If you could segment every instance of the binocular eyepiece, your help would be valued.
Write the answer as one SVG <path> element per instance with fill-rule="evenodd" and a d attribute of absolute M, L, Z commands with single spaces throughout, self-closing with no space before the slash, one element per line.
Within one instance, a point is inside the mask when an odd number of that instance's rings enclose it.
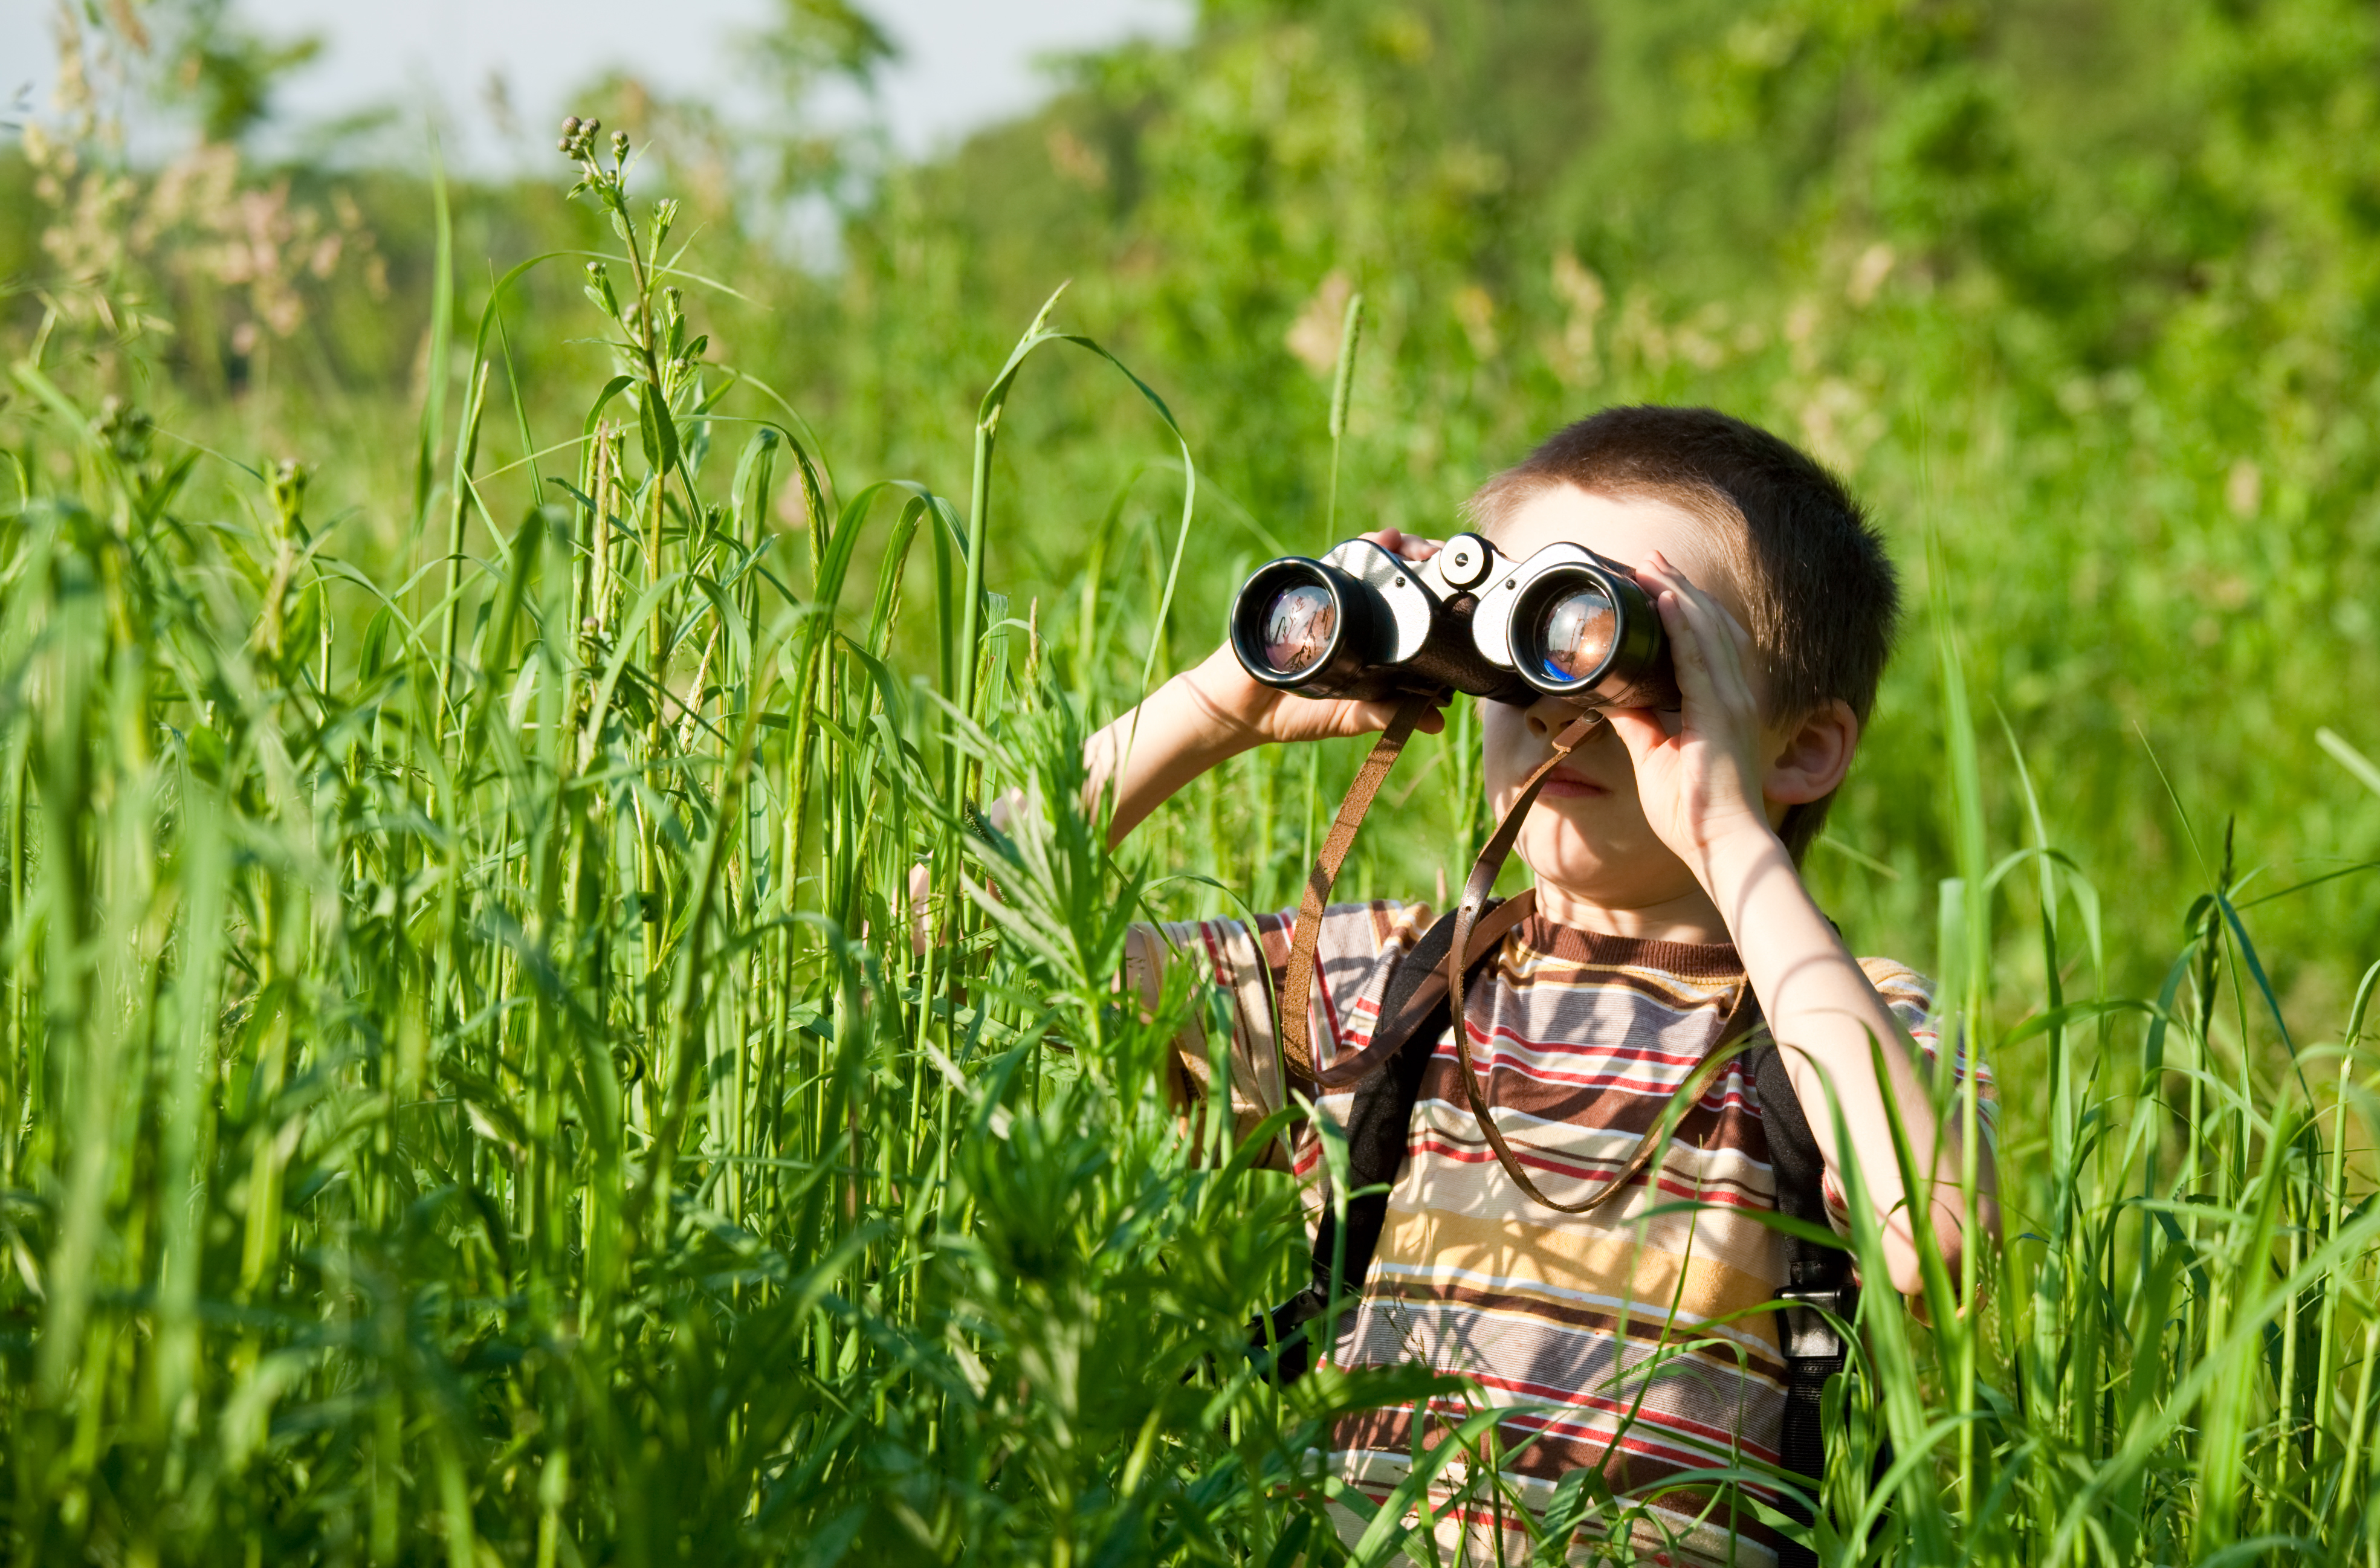
<path fill-rule="evenodd" d="M 1587 707 L 1675 707 L 1680 702 L 1667 641 L 1656 607 L 1628 568 L 1573 543 L 1556 543 L 1515 563 L 1478 533 L 1457 534 L 1428 562 L 1411 563 L 1364 539 L 1343 541 L 1320 559 L 1283 556 L 1258 568 L 1237 593 L 1231 614 L 1230 641 L 1245 671 L 1262 684 L 1313 698 L 1377 700 L 1459 690 L 1482 699 L 1524 705 L 1549 695 Z"/>

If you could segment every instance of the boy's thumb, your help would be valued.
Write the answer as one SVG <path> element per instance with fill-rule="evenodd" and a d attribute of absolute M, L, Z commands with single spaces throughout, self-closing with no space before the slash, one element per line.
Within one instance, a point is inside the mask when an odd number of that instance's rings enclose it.
<path fill-rule="evenodd" d="M 1667 731 L 1655 712 L 1648 709 L 1611 709 L 1606 711 L 1606 719 L 1633 758 L 1641 760 L 1648 751 L 1667 738 Z"/>

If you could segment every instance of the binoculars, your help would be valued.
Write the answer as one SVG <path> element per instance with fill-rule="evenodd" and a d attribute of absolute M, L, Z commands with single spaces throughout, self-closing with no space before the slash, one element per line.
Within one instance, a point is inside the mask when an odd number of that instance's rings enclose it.
<path fill-rule="evenodd" d="M 1254 571 L 1234 599 L 1229 638 L 1242 666 L 1259 683 L 1311 698 L 1375 700 L 1460 691 L 1483 699 L 1526 706 L 1548 695 L 1588 708 L 1675 708 L 1680 701 L 1666 636 L 1654 603 L 1628 568 L 1573 543 L 1552 543 L 1516 563 L 1477 533 L 1457 534 L 1428 562 L 1411 563 L 1364 539 L 1342 541 L 1321 558 L 1279 557 Z"/>

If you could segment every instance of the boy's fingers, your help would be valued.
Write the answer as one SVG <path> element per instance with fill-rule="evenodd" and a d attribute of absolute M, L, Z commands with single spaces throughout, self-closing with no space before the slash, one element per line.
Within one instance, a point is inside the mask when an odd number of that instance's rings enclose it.
<path fill-rule="evenodd" d="M 922 861 L 910 867 L 907 887 L 911 921 L 912 952 L 921 955 L 929 950 L 931 941 L 930 915 L 931 878 L 929 866 Z"/>
<path fill-rule="evenodd" d="M 1708 662 L 1693 607 L 1676 589 L 1664 588 L 1657 602 L 1670 640 L 1673 668 L 1682 696 L 1708 699 L 1712 695 Z"/>
<path fill-rule="evenodd" d="M 1656 586 L 1699 591 L 1689 576 L 1681 569 L 1661 552 L 1655 550 L 1646 566 L 1638 572 L 1638 577 L 1654 578 Z"/>
<path fill-rule="evenodd" d="M 1417 563 L 1428 560 L 1441 549 L 1441 541 L 1404 533 L 1396 529 L 1385 529 L 1364 533 L 1358 537 L 1376 544 L 1402 559 Z"/>
<path fill-rule="evenodd" d="M 1705 597 L 1665 588 L 1661 596 L 1665 627 L 1671 633 L 1672 659 L 1682 693 L 1739 713 L 1751 711 L 1751 693 L 1731 638 L 1718 620 L 1725 609 Z"/>
<path fill-rule="evenodd" d="M 1731 623 L 1732 618 L 1711 594 L 1694 582 L 1692 578 L 1657 551 L 1649 572 L 1660 589 L 1675 593 L 1682 601 L 1702 610 L 1715 612 L 1718 617 Z"/>
<path fill-rule="evenodd" d="M 1709 696 L 1740 708 L 1749 699 L 1749 689 L 1743 678 L 1740 647 L 1733 635 L 1738 629 L 1722 605 L 1704 595 L 1681 596 L 1680 602 L 1694 631 L 1694 652 L 1699 661 Z"/>
<path fill-rule="evenodd" d="M 1700 651 L 1716 685 L 1728 687 L 1728 697 L 1750 700 L 1750 685 L 1744 675 L 1753 645 L 1749 632 L 1729 608 L 1715 596 L 1696 586 L 1690 577 L 1663 553 L 1656 550 L 1647 574 L 1676 595 L 1705 640 Z"/>
<path fill-rule="evenodd" d="M 1740 650 L 1749 651 L 1752 645 L 1752 638 L 1748 629 L 1728 606 L 1714 597 L 1711 601 L 1711 606 L 1720 623 L 1728 631 L 1731 639 Z"/>
<path fill-rule="evenodd" d="M 1715 596 L 1696 590 L 1698 597 L 1705 606 L 1709 619 L 1724 636 L 1727 644 L 1740 662 L 1748 662 L 1753 650 L 1753 638 L 1748 629 L 1727 605 Z"/>

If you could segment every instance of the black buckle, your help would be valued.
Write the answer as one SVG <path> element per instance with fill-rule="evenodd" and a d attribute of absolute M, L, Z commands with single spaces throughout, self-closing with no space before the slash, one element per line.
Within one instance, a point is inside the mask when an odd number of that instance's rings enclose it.
<path fill-rule="evenodd" d="M 1299 1380 L 1314 1363 L 1314 1336 L 1306 1326 L 1325 1315 L 1327 1305 L 1320 1293 L 1310 1286 L 1250 1322 L 1247 1355 L 1264 1380 L 1283 1387 Z"/>
<path fill-rule="evenodd" d="M 1786 1304 L 1779 1316 L 1782 1319 L 1782 1345 L 1787 1361 L 1843 1360 L 1848 1347 L 1826 1313 L 1848 1323 L 1857 1309 L 1858 1290 L 1855 1286 L 1814 1287 L 1790 1286 L 1776 1293 L 1774 1299 Z"/>

